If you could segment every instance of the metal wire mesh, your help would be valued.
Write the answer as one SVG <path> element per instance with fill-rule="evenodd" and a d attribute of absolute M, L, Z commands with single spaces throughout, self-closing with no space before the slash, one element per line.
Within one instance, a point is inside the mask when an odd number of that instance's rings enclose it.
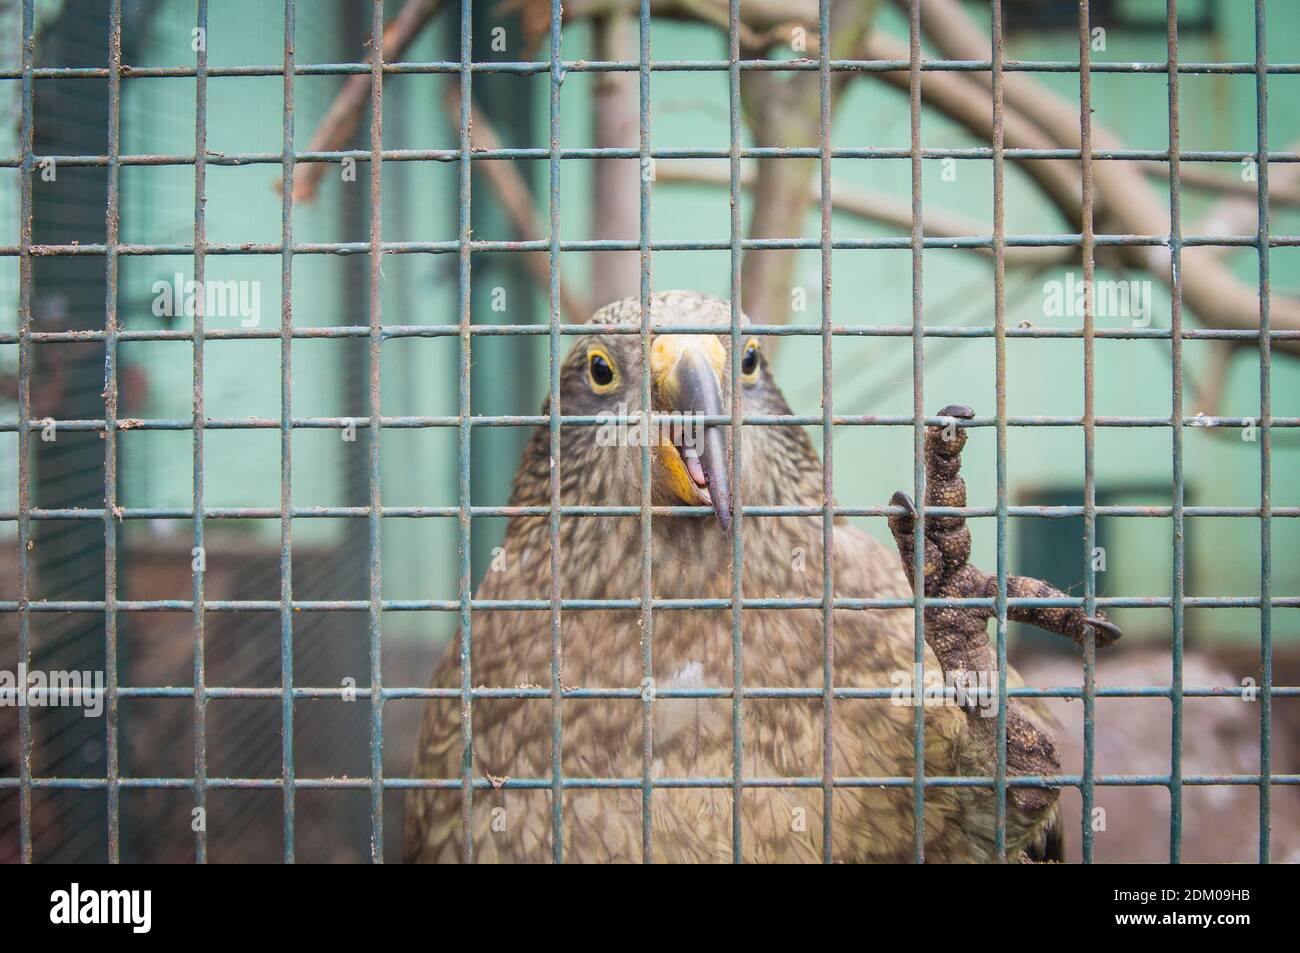
<path fill-rule="evenodd" d="M 566 61 L 561 58 L 562 5 L 550 0 L 550 59 L 537 62 L 478 62 L 472 58 L 472 0 L 460 0 L 459 61 L 385 62 L 377 42 L 368 63 L 301 64 L 295 60 L 296 1 L 284 0 L 284 62 L 276 65 L 211 68 L 202 48 L 193 67 L 126 68 L 121 53 L 122 0 L 111 0 L 107 68 L 34 65 L 35 0 L 23 0 L 22 66 L 0 77 L 22 83 L 21 155 L 0 157 L 0 167 L 20 170 L 20 242 L 0 250 L 19 262 L 19 330 L 0 339 L 19 349 L 18 416 L 0 426 L 18 437 L 18 505 L 0 518 L 18 525 L 18 598 L 0 602 L 18 620 L 18 662 L 30 662 L 32 613 L 102 613 L 107 683 L 103 777 L 35 776 L 31 714 L 21 708 L 19 774 L 0 783 L 19 792 L 21 858 L 32 860 L 32 792 L 47 789 L 102 790 L 107 801 L 109 860 L 120 859 L 120 793 L 125 789 L 183 789 L 201 810 L 214 789 L 270 789 L 282 793 L 283 858 L 294 860 L 297 791 L 351 789 L 370 792 L 371 860 L 383 860 L 385 791 L 418 787 L 461 791 L 464 860 L 474 859 L 470 814 L 475 791 L 497 786 L 550 791 L 553 860 L 564 860 L 563 792 L 583 787 L 642 791 L 642 851 L 650 859 L 655 833 L 651 794 L 658 787 L 729 788 L 737 806 L 746 788 L 805 787 L 823 791 L 823 859 L 832 860 L 832 802 L 839 787 L 910 788 L 914 806 L 914 859 L 925 858 L 924 804 L 928 788 L 988 786 L 997 792 L 996 848 L 1005 850 L 1007 787 L 1038 785 L 1079 788 L 1083 799 L 1083 860 L 1092 860 L 1091 810 L 1096 786 L 1159 786 L 1171 796 L 1170 860 L 1179 860 L 1184 786 L 1243 785 L 1260 790 L 1259 859 L 1269 860 L 1270 786 L 1300 784 L 1300 775 L 1271 772 L 1272 698 L 1300 696 L 1300 688 L 1272 685 L 1272 608 L 1300 608 L 1300 596 L 1272 593 L 1271 520 L 1300 517 L 1300 508 L 1272 506 L 1271 429 L 1300 427 L 1300 417 L 1273 417 L 1270 392 L 1271 344 L 1300 335 L 1269 324 L 1269 250 L 1300 245 L 1300 236 L 1275 235 L 1270 226 L 1268 164 L 1298 161 L 1294 152 L 1270 152 L 1266 119 L 1269 76 L 1300 74 L 1300 63 L 1268 63 L 1264 0 L 1255 0 L 1255 61 L 1226 63 L 1179 62 L 1177 0 L 1167 1 L 1167 62 L 1092 63 L 1088 3 L 1078 4 L 1079 61 L 1007 61 L 1003 51 L 1002 0 L 991 0 L 993 37 L 989 60 L 947 60 L 922 57 L 920 0 L 911 3 L 908 60 L 843 60 L 830 57 L 830 2 L 818 0 L 818 58 L 778 62 L 741 58 L 739 0 L 728 0 L 729 54 L 723 61 L 656 60 L 650 55 L 650 0 L 639 3 L 640 48 L 636 60 Z M 549 506 L 482 506 L 471 501 L 470 445 L 475 428 L 548 427 L 552 459 L 559 459 L 561 427 L 590 427 L 608 420 L 562 413 L 559 370 L 564 337 L 595 332 L 639 335 L 643 358 L 641 395 L 648 407 L 651 327 L 568 325 L 561 322 L 559 263 L 563 252 L 638 251 L 643 314 L 652 288 L 651 253 L 662 250 L 729 250 L 731 258 L 731 325 L 673 328 L 729 336 L 733 375 L 730 413 L 700 420 L 732 428 L 735 499 L 730 599 L 664 599 L 653 596 L 651 530 L 654 517 L 708 514 L 706 507 L 651 505 L 649 445 L 642 446 L 640 506 L 561 506 L 559 469 L 552 466 Z M 834 609 L 914 608 L 916 663 L 924 660 L 924 608 L 939 605 L 995 608 L 1000 741 L 992 777 L 926 777 L 923 709 L 915 708 L 913 777 L 847 777 L 833 773 L 832 709 L 839 699 L 889 698 L 891 689 L 834 687 Z M 836 427 L 912 427 L 914 497 L 925 516 L 992 517 L 996 522 L 998 590 L 995 599 L 858 599 L 833 595 L 832 521 L 836 516 L 887 516 L 889 506 L 835 506 L 831 494 Z M 640 236 L 635 240 L 561 240 L 560 175 L 565 160 L 711 158 L 730 161 L 731 221 L 727 241 L 652 240 L 650 179 L 640 180 Z M 1099 689 L 1095 679 L 1095 645 L 1087 642 L 1082 688 L 1036 689 L 1007 686 L 1007 612 L 1015 606 L 1157 607 L 1172 612 L 1173 685 Z M 1098 247 L 1169 246 L 1173 285 L 1171 328 L 1096 328 L 1090 300 L 1078 329 L 1007 327 L 1005 276 L 1008 247 L 1079 248 L 1088 283 Z M 730 609 L 734 669 L 729 689 L 564 688 L 560 679 L 562 614 L 615 607 L 641 613 L 643 675 L 652 678 L 655 612 L 696 608 Z M 1009 518 L 1082 516 L 1085 554 L 1092 552 L 1101 515 L 1171 519 L 1174 571 L 1171 597 L 1100 597 L 1090 568 L 1081 597 L 1018 600 L 1007 596 Z M 1259 772 L 1234 775 L 1185 774 L 1182 764 L 1182 699 L 1228 694 L 1229 690 L 1183 684 L 1184 611 L 1212 607 L 1258 607 L 1262 665 Z M 118 533 L 123 520 L 190 519 L 194 547 L 204 548 L 206 519 L 280 520 L 279 596 L 275 599 L 209 599 L 199 570 L 188 599 L 126 600 L 118 596 Z M 1186 340 L 1240 341 L 1259 345 L 1260 417 L 1214 417 L 1219 428 L 1260 427 L 1261 482 L 1259 506 L 1185 506 L 1183 427 L 1208 421 L 1184 417 L 1182 347 Z M 924 507 L 924 427 L 944 421 L 924 413 L 924 341 L 933 337 L 993 338 L 996 357 L 996 411 L 966 424 L 996 430 L 997 499 L 993 507 Z M 370 684 L 355 693 L 369 702 L 369 776 L 301 778 L 295 764 L 295 700 L 343 697 L 345 690 L 295 682 L 294 614 L 305 611 L 366 613 Z M 37 245 L 32 240 L 34 153 L 34 83 L 69 78 L 105 80 L 109 105 L 106 154 L 53 156 L 60 167 L 103 167 L 107 177 L 104 242 Z M 192 329 L 129 330 L 118 319 L 118 269 L 124 256 L 192 255 L 196 281 L 203 282 L 209 255 L 278 255 L 282 266 L 279 328 L 209 328 L 200 301 Z M 31 384 L 33 346 L 102 342 L 105 352 L 103 417 L 57 421 L 59 431 L 103 436 L 103 507 L 41 508 L 33 504 Z M 637 516 L 641 529 L 641 592 L 636 599 L 574 599 L 560 595 L 561 516 Z M 820 507 L 743 505 L 739 445 L 743 426 L 821 426 L 825 501 Z M 748 516 L 820 516 L 824 530 L 821 598 L 753 598 L 742 592 L 743 525 Z M 471 520 L 482 517 L 546 516 L 551 534 L 551 588 L 547 598 L 499 601 L 473 598 Z M 747 334 L 816 336 L 822 345 L 821 414 L 771 416 L 742 413 L 738 357 Z M 1259 258 L 1259 331 L 1183 327 L 1181 304 L 1182 250 L 1194 246 L 1254 246 Z M 745 239 L 740 224 L 741 161 L 775 157 L 819 160 L 821 231 L 816 239 Z M 831 227 L 832 161 L 845 158 L 910 160 L 912 225 L 908 238 L 836 238 Z M 836 414 L 831 399 L 833 342 L 843 336 L 911 338 L 913 411 L 905 416 Z M 643 768 L 639 778 L 571 777 L 562 770 L 564 702 L 592 698 L 641 699 Z M 743 775 L 743 715 L 748 699 L 818 698 L 824 707 L 821 775 L 769 778 Z M 715 777 L 655 777 L 652 724 L 655 698 L 729 698 L 733 741 L 732 773 Z M 742 618 L 746 609 L 821 609 L 824 662 L 822 686 L 772 688 L 745 684 Z M 458 522 L 458 598 L 387 600 L 382 595 L 382 527 L 384 518 L 455 518 Z M 470 367 L 475 336 L 547 336 L 551 413 L 539 415 L 473 415 Z M 741 252 L 752 249 L 814 249 L 821 255 L 821 326 L 741 325 Z M 471 234 L 473 164 L 509 159 L 548 163 L 550 237 L 534 241 L 486 241 Z M 1007 776 L 1005 732 L 1007 698 L 1081 698 L 1085 709 L 1083 773 L 1049 777 Z M 473 701 L 485 698 L 549 699 L 552 767 L 548 777 L 492 779 L 475 774 Z M 459 699 L 462 752 L 459 778 L 387 777 L 383 770 L 384 704 L 392 699 Z M 1208 515 L 1260 520 L 1260 597 L 1186 596 L 1184 584 L 1184 520 Z M 367 241 L 306 243 L 294 239 L 292 189 L 297 162 L 368 163 L 370 214 Z M 1006 406 L 1006 341 L 1012 338 L 1082 339 L 1085 403 L 1081 416 L 1012 416 Z M 836 325 L 831 310 L 832 251 L 910 250 L 913 320 L 905 326 Z M 1096 503 L 1094 444 L 1096 428 L 1171 428 L 1172 506 L 1103 506 Z M 742 146 L 740 79 L 745 70 L 818 71 L 820 135 L 816 148 Z M 455 338 L 459 346 L 458 412 L 443 416 L 390 416 L 381 411 L 380 355 L 384 342 L 404 338 Z M 832 147 L 829 89 L 834 73 L 907 71 L 911 124 L 909 148 Z M 455 428 L 458 438 L 458 499 L 452 506 L 385 506 L 380 495 L 381 436 L 386 429 Z M 1167 416 L 1103 416 L 1094 412 L 1094 345 L 1105 338 L 1171 341 L 1173 411 Z M 1011 506 L 1007 498 L 1008 428 L 1080 428 L 1085 438 L 1082 506 Z M 454 241 L 385 241 L 381 206 L 384 162 L 457 164 L 460 232 Z M 652 147 L 649 89 L 656 72 L 726 72 L 731 138 L 726 149 Z M 1173 713 L 1173 758 L 1168 773 L 1107 775 L 1095 771 L 1095 703 L 1106 697 L 1169 697 Z M 474 612 L 503 610 L 546 612 L 551 642 L 551 684 L 532 688 L 475 687 L 471 663 Z M 302 599 L 291 588 L 294 519 L 366 519 L 367 599 Z M 560 90 L 567 74 L 635 71 L 639 84 L 639 142 L 636 148 L 560 148 Z M 1178 80 L 1188 74 L 1252 75 L 1257 91 L 1257 144 L 1254 150 L 1182 151 L 1179 138 Z M 1167 75 L 1169 149 L 1094 149 L 1091 142 L 1090 76 L 1098 72 Z M 207 703 L 224 697 L 280 700 L 282 770 L 277 778 L 213 777 L 207 767 Z M 207 238 L 207 168 L 279 163 L 283 181 L 281 239 L 275 243 L 214 243 Z M 280 342 L 280 417 L 208 417 L 204 402 L 205 342 L 261 339 Z M 381 621 L 386 612 L 455 612 L 459 622 L 459 688 L 394 687 L 383 683 Z M 1007 148 L 1003 132 L 1003 79 L 1007 72 L 1079 74 L 1080 149 Z M 120 771 L 119 701 L 135 697 L 193 700 L 193 777 L 134 777 Z M 364 340 L 368 356 L 365 418 L 292 415 L 293 341 L 313 338 Z M 123 419 L 118 414 L 118 348 L 131 341 L 193 342 L 193 413 L 183 418 Z M 486 73 L 549 77 L 549 147 L 471 149 L 470 104 L 474 77 Z M 1080 234 L 1007 234 L 1004 171 L 1008 159 L 1063 159 L 1081 164 L 1083 224 Z M 179 244 L 119 241 L 120 170 L 134 166 L 194 166 L 194 241 Z M 282 77 L 283 121 L 281 151 L 213 154 L 207 149 L 207 90 L 210 77 Z M 121 154 L 122 80 L 149 77 L 193 77 L 197 91 L 194 154 Z M 294 431 L 368 429 L 366 506 L 300 506 L 291 497 Z M 1253 237 L 1182 233 L 1179 169 L 1183 161 L 1258 164 L 1258 231 Z M 923 321 L 922 254 L 935 248 L 987 248 L 994 259 L 995 313 L 992 327 L 928 328 Z M 30 546 L 34 521 L 99 521 L 105 541 L 103 599 L 33 599 Z M 383 79 L 396 74 L 447 74 L 460 83 L 459 142 L 455 149 L 384 149 Z M 211 507 L 205 503 L 205 434 L 222 430 L 279 432 L 279 507 Z M 311 152 L 295 145 L 294 96 L 299 77 L 366 74 L 371 76 L 369 148 Z M 544 325 L 472 323 L 471 264 L 475 253 L 545 252 L 550 261 L 549 318 Z M 278 614 L 281 680 L 279 688 L 238 688 L 207 684 L 204 616 L 210 611 Z M 1093 226 L 1092 165 L 1113 160 L 1169 164 L 1169 235 L 1097 234 Z M 192 614 L 193 686 L 128 687 L 117 684 L 119 614 L 156 611 Z M 118 437 L 125 430 L 191 432 L 193 505 L 119 507 Z M 921 141 L 921 73 L 928 71 L 990 72 L 994 132 L 990 148 L 925 148 Z M 107 280 L 103 330 L 34 330 L 32 314 L 32 261 L 59 256 L 102 256 Z M 992 160 L 992 234 L 947 238 L 924 235 L 921 166 L 933 159 Z M 306 255 L 367 256 L 368 326 L 295 327 L 292 282 L 295 258 Z M 425 325 L 385 324 L 379 292 L 386 255 L 456 255 L 458 322 Z M 732 859 L 743 857 L 741 812 L 732 812 Z M 383 0 L 373 0 L 373 37 L 384 32 Z M 197 860 L 208 859 L 206 829 L 194 833 Z M 207 31 L 209 0 L 197 0 L 197 27 Z"/>

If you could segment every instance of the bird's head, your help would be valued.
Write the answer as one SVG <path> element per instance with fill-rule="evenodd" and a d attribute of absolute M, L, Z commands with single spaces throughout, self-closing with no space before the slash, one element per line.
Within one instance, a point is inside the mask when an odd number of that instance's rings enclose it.
<path fill-rule="evenodd" d="M 562 413 L 597 417 L 610 421 L 595 428 L 595 439 L 587 438 L 574 447 L 584 458 L 576 461 L 566 448 L 565 471 L 576 465 L 598 468 L 601 483 L 621 500 L 639 498 L 641 447 L 644 442 L 650 446 L 653 503 L 711 506 L 724 529 L 730 526 L 733 502 L 730 425 L 715 418 L 732 414 L 731 332 L 700 333 L 689 328 L 703 326 L 730 327 L 731 303 L 692 292 L 665 292 L 649 298 L 651 321 L 657 327 L 649 346 L 650 426 L 622 421 L 642 414 L 642 341 L 638 333 L 595 333 L 578 337 L 560 372 Z M 758 337 L 743 333 L 740 339 L 739 383 L 743 413 L 788 413 L 788 408 L 771 378 Z M 623 325 L 640 328 L 640 303 L 630 298 L 604 307 L 591 318 L 592 325 Z M 746 487 L 754 470 L 763 468 L 763 451 L 746 446 L 744 454 Z M 754 430 L 773 428 L 747 428 L 746 444 Z"/>

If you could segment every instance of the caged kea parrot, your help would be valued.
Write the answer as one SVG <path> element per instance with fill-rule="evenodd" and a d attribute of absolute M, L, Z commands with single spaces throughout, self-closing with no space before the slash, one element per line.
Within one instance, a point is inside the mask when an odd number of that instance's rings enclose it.
<path fill-rule="evenodd" d="M 561 613 L 562 688 L 634 688 L 631 698 L 564 697 L 560 762 L 565 778 L 628 779 L 634 787 L 569 787 L 562 796 L 563 856 L 566 861 L 642 861 L 642 634 L 639 609 L 566 609 Z M 472 704 L 472 778 L 491 782 L 473 791 L 468 823 L 474 860 L 538 862 L 552 858 L 552 700 L 476 697 Z M 714 787 L 655 786 L 651 795 L 652 861 L 728 861 L 732 858 L 732 699 L 716 697 L 655 698 L 651 707 L 652 777 L 725 779 Z M 652 523 L 652 590 L 657 599 L 731 599 L 733 497 L 730 426 L 706 425 L 690 446 L 666 434 L 652 450 L 652 504 L 711 506 L 716 517 L 655 514 Z M 996 769 L 996 665 L 986 629 L 992 608 L 925 608 L 925 675 L 959 685 L 992 684 L 993 696 L 958 692 L 945 705 L 923 704 L 925 776 L 994 776 Z M 731 411 L 730 302 L 681 290 L 651 296 L 651 411 L 663 414 L 725 415 Z M 641 447 L 601 440 L 598 426 L 564 426 L 558 462 L 551 460 L 548 426 L 533 434 L 514 479 L 511 506 L 549 506 L 551 465 L 558 465 L 561 504 L 637 506 L 641 498 Z M 560 516 L 560 590 L 563 599 L 639 600 L 642 568 L 640 516 Z M 743 518 L 743 597 L 822 599 L 822 517 L 755 515 Z M 822 697 L 747 697 L 742 704 L 743 778 L 822 777 L 823 771 Z M 732 688 L 732 610 L 724 608 L 654 609 L 652 642 L 653 690 Z M 909 699 L 837 697 L 833 703 L 832 767 L 835 777 L 913 776 L 915 706 Z M 820 607 L 743 609 L 743 684 L 768 688 L 822 688 L 824 630 Z M 834 686 L 893 689 L 914 673 L 913 608 L 834 609 Z M 473 609 L 471 683 L 476 689 L 550 686 L 551 632 L 548 611 Z M 641 343 L 638 333 L 578 336 L 559 373 L 564 415 L 635 414 L 641 410 Z M 822 787 L 745 787 L 741 797 L 741 854 L 746 862 L 821 861 L 823 794 Z M 740 471 L 744 506 L 824 504 L 820 457 L 801 426 L 744 425 Z M 904 862 L 913 857 L 913 790 L 906 787 L 835 787 L 832 800 L 832 857 L 843 862 Z M 835 597 L 911 599 L 915 508 L 907 494 L 897 493 L 889 522 L 897 553 L 837 517 L 832 529 Z M 995 793 L 988 786 L 940 786 L 925 789 L 925 859 L 937 862 L 995 861 Z M 475 599 L 550 599 L 550 517 L 524 514 L 510 519 L 498 571 L 488 571 Z M 404 855 L 408 861 L 445 862 L 466 856 L 460 785 L 406 791 Z M 970 535 L 963 518 L 928 516 L 925 521 L 925 593 L 935 597 L 996 596 L 997 581 L 969 565 Z M 1005 844 L 1010 860 L 1059 859 L 1056 788 L 1008 787 Z M 425 707 L 412 777 L 459 780 L 463 755 L 459 698 L 429 698 Z M 1007 775 L 1059 773 L 1049 720 L 1033 698 L 1007 708 Z M 964 506 L 966 489 L 959 473 L 964 427 L 929 427 L 926 435 L 927 506 Z M 745 416 L 791 414 L 754 337 L 744 342 L 739 378 Z M 1102 646 L 1121 634 L 1102 614 L 1089 619 L 1077 608 L 1011 607 L 1008 616 L 1084 642 L 1089 628 Z M 632 298 L 601 308 L 591 323 L 640 327 L 640 303 Z M 433 675 L 436 688 L 460 687 L 459 640 L 453 639 Z M 1061 593 L 1038 580 L 1011 576 L 1007 588 L 1011 597 L 1054 597 Z M 724 334 L 672 333 L 673 326 L 725 325 Z M 541 786 L 509 787 L 502 779 L 541 779 Z M 940 416 L 969 419 L 973 412 L 954 405 Z M 1023 684 L 1009 669 L 1008 685 Z"/>

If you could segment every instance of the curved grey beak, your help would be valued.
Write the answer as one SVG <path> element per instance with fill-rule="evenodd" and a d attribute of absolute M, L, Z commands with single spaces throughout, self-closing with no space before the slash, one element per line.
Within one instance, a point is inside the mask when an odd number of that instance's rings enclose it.
<path fill-rule="evenodd" d="M 699 428 L 692 428 L 692 432 L 699 434 L 695 446 L 685 447 L 682 452 L 688 469 L 697 483 L 702 475 L 714 512 L 724 530 L 729 530 L 732 516 L 732 502 L 729 483 L 728 462 L 724 426 L 707 424 Z M 671 371 L 671 396 L 675 410 L 684 414 L 715 416 L 723 414 L 721 387 L 717 372 L 701 349 L 691 347 L 682 349 Z"/>

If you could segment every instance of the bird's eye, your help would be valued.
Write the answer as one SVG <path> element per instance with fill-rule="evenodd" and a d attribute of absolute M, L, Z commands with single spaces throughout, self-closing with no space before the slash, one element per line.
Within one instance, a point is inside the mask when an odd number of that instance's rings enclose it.
<path fill-rule="evenodd" d="M 608 354 L 600 349 L 593 349 L 588 356 L 588 368 L 592 389 L 598 393 L 606 393 L 613 389 L 616 385 L 617 376 L 614 365 Z"/>
<path fill-rule="evenodd" d="M 758 342 L 751 338 L 746 344 L 742 355 L 741 370 L 744 377 L 748 382 L 756 379 L 760 363 L 760 351 Z"/>

